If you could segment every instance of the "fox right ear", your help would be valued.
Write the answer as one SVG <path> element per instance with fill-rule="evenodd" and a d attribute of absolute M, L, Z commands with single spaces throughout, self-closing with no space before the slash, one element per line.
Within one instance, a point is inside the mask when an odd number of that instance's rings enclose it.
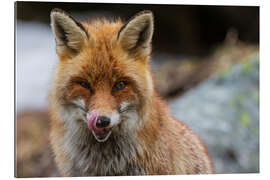
<path fill-rule="evenodd" d="M 118 39 L 123 49 L 124 49 L 132 53 L 138 53 L 142 55 L 149 55 L 151 51 L 151 44 L 153 33 L 154 26 L 153 28 L 154 20 L 153 15 L 151 11 L 146 10 L 138 13 L 125 24 L 122 27 L 118 33 Z"/>
<path fill-rule="evenodd" d="M 51 24 L 53 32 L 55 36 L 56 42 L 56 48 L 57 52 L 59 55 L 65 53 L 68 51 L 72 53 L 77 52 L 79 51 L 83 44 L 85 39 L 87 39 L 89 36 L 87 32 L 82 25 L 65 12 L 63 10 L 55 8 L 51 12 Z"/>

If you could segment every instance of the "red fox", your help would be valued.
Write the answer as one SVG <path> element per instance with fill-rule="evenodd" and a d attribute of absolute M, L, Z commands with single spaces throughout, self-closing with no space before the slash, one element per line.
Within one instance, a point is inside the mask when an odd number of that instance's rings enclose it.
<path fill-rule="evenodd" d="M 50 94 L 50 107 L 51 125 L 50 140 L 55 157 L 56 163 L 62 176 L 96 176 L 119 175 L 152 175 L 205 174 L 214 173 L 213 166 L 206 148 L 197 135 L 181 122 L 173 118 L 168 112 L 168 108 L 156 92 L 151 73 L 149 62 L 151 51 L 151 42 L 154 28 L 153 15 L 151 11 L 142 11 L 125 23 L 120 20 L 109 21 L 104 18 L 89 22 L 79 22 L 60 9 L 53 9 L 51 13 L 51 24 L 56 42 L 56 49 L 59 59 L 58 65 Z"/>

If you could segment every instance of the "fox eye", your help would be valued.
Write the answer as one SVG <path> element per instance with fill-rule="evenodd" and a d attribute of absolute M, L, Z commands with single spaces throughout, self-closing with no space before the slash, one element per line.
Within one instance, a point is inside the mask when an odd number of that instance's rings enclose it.
<path fill-rule="evenodd" d="M 118 82 L 114 85 L 113 90 L 116 91 L 123 90 L 126 86 L 128 83 L 125 81 L 120 81 Z"/>
<path fill-rule="evenodd" d="M 82 81 L 78 82 L 78 84 L 84 88 L 91 90 L 92 90 L 89 83 Z"/>

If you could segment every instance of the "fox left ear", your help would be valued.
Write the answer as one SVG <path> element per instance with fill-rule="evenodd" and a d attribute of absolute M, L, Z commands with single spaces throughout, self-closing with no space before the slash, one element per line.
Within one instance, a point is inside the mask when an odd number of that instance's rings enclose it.
<path fill-rule="evenodd" d="M 151 51 L 151 44 L 153 33 L 153 28 L 154 30 L 153 23 L 153 16 L 152 12 L 147 10 L 148 11 L 142 11 L 137 14 L 132 18 L 124 25 L 122 27 L 118 33 L 118 40 L 123 49 L 124 49 L 130 52 L 139 53 L 142 55 L 149 55 Z"/>
<path fill-rule="evenodd" d="M 56 46 L 57 52 L 59 55 L 68 53 L 69 52 L 73 54 L 74 53 L 78 52 L 81 48 L 85 40 L 89 38 L 89 36 L 87 32 L 84 28 L 81 23 L 78 22 L 63 10 L 56 8 L 51 11 L 51 24 L 56 41 Z"/>

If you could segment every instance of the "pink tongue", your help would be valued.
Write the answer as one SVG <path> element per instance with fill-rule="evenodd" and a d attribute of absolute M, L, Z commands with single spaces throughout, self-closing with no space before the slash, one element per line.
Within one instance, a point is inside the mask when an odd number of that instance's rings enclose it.
<path fill-rule="evenodd" d="M 96 110 L 93 110 L 90 114 L 90 116 L 88 118 L 88 128 L 91 130 L 98 128 L 96 126 L 96 122 L 98 118 L 99 114 Z"/>

